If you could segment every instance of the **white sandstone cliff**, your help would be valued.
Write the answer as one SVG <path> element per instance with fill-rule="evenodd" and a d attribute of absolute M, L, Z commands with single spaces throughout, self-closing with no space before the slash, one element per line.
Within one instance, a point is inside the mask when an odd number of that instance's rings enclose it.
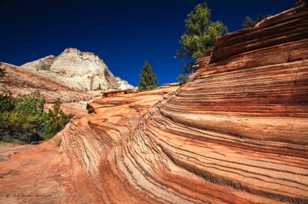
<path fill-rule="evenodd" d="M 20 66 L 30 71 L 44 76 L 64 84 L 72 88 L 82 90 L 96 90 L 119 89 L 130 89 L 135 87 L 129 85 L 127 81 L 123 80 L 118 77 L 114 77 L 113 75 L 103 60 L 93 53 L 89 52 L 82 52 L 75 48 L 67 48 L 58 56 L 51 55 Z"/>

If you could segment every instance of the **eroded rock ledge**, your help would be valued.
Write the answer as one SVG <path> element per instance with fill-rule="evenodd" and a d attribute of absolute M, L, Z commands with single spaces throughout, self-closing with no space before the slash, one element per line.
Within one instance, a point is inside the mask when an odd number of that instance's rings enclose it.
<path fill-rule="evenodd" d="M 175 203 L 308 203 L 308 57 L 307 52 L 308 44 L 307 25 L 307 7 L 302 5 L 265 20 L 261 25 L 251 29 L 231 34 L 221 39 L 213 54 L 212 64 L 208 65 L 201 60 L 198 71 L 192 76 L 192 81 L 175 90 L 175 87 L 160 89 L 153 91 L 100 99 L 92 103 L 95 113 L 76 119 L 52 140 L 39 146 L 21 150 L 0 162 L 0 202 L 9 203 Z M 257 32 L 263 40 L 255 40 Z M 288 29 L 298 22 L 296 29 Z M 298 29 L 305 33 L 298 36 Z M 13 196 L 22 194 L 31 196 Z M 285 40 L 277 42 L 280 37 Z"/>

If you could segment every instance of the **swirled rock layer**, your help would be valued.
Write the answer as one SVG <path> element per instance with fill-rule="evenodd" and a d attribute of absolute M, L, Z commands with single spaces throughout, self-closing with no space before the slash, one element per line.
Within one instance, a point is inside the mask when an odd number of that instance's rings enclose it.
<path fill-rule="evenodd" d="M 190 82 L 175 90 L 175 87 L 160 89 L 152 91 L 98 99 L 90 103 L 95 113 L 85 116 L 77 117 L 60 133 L 52 140 L 35 147 L 28 146 L 18 149 L 8 147 L 1 153 L 0 172 L 0 201 L 7 203 L 112 203 L 120 204 L 147 203 L 197 204 L 212 203 L 308 203 L 308 39 L 307 30 L 308 14 L 306 5 L 302 5 L 266 19 L 254 28 L 229 34 L 218 41 L 209 65 L 201 59 L 197 71 L 191 78 Z"/>

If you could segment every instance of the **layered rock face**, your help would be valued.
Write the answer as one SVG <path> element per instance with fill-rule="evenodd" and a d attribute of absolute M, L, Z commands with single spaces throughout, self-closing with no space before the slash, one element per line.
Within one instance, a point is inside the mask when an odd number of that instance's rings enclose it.
<path fill-rule="evenodd" d="M 105 63 L 98 56 L 93 53 L 89 52 L 82 52 L 77 49 L 73 48 L 68 48 L 63 51 L 59 56 L 55 56 L 51 55 L 41 59 L 22 65 L 22 67 L 28 70 L 44 76 L 64 84 L 69 87 L 81 90 L 95 90 L 118 89 L 127 89 L 134 88 L 126 81 L 122 80 L 118 77 L 114 77 L 113 75 Z"/>
<path fill-rule="evenodd" d="M 62 102 L 69 102 L 86 101 L 91 99 L 100 94 L 96 92 L 82 92 L 73 89 L 63 84 L 32 72 L 27 71 L 24 69 L 14 65 L 4 63 L 0 63 L 0 68 L 5 69 L 6 75 L 0 84 L 0 92 L 8 90 L 14 95 L 22 95 L 29 94 L 33 92 L 38 91 L 43 95 L 48 103 L 54 103 L 59 97 Z"/>
<path fill-rule="evenodd" d="M 111 195 L 120 203 L 126 203 L 124 200 L 138 202 L 134 195 L 128 192 L 129 184 L 124 178 L 123 183 L 114 173 L 112 168 L 109 164 L 109 160 L 117 163 L 111 151 L 122 151 L 121 143 L 125 145 L 131 134 L 133 135 L 140 119 L 150 108 L 161 100 L 165 94 L 175 91 L 177 87 L 173 86 L 147 92 L 130 94 L 113 97 L 109 97 L 95 100 L 91 104 L 96 113 L 84 116 L 75 116 L 72 122 L 61 132 L 51 140 L 37 146 L 10 147 L 0 147 L 0 203 L 109 203 L 108 198 L 108 189 L 116 190 L 114 192 L 120 191 L 123 193 L 116 195 Z M 146 200 L 153 200 L 147 197 Z"/>
<path fill-rule="evenodd" d="M 88 101 L 93 99 L 102 95 L 101 91 L 80 91 L 69 87 L 60 82 L 58 82 L 42 75 L 37 74 L 26 70 L 17 66 L 5 63 L 0 63 L 0 68 L 5 70 L 6 74 L 4 78 L 0 82 L 0 93 L 10 91 L 14 96 L 18 96 L 30 94 L 37 91 L 45 98 L 46 102 L 46 111 L 56 100 L 60 99 L 62 104 L 61 105 L 62 110 L 69 114 L 78 115 L 82 115 L 87 113 L 86 106 Z"/>
<path fill-rule="evenodd" d="M 8 147 L 0 155 L 3 161 L 0 162 L 0 202 L 7 203 L 170 203 L 178 204 L 197 203 L 308 203 L 308 37 L 307 33 L 308 11 L 305 4 L 267 19 L 254 28 L 230 34 L 220 39 L 211 59 L 212 64 L 208 65 L 206 60 L 201 59 L 196 73 L 191 77 L 191 81 L 177 89 L 172 87 L 151 91 L 95 100 L 90 104 L 95 113 L 85 116 L 75 118 L 63 131 L 50 141 L 34 147 L 27 147 L 13 150 Z"/>

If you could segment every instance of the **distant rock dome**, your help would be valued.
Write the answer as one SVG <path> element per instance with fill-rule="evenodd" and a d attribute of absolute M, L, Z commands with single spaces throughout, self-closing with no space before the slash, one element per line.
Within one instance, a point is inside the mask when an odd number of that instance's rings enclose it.
<path fill-rule="evenodd" d="M 82 90 L 97 90 L 118 89 L 128 89 L 135 88 L 126 81 L 114 76 L 102 59 L 99 58 L 95 53 L 89 52 L 83 52 L 75 48 L 66 48 L 60 55 L 56 56 L 50 55 L 46 57 L 25 64 L 20 66 L 30 71 L 46 76 L 51 79 L 59 81 L 72 88 Z"/>

